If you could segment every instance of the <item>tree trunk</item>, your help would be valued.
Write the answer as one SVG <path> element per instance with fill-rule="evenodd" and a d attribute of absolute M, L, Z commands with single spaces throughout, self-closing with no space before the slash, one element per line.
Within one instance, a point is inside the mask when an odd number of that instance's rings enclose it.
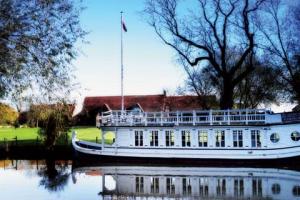
<path fill-rule="evenodd" d="M 220 99 L 220 108 L 223 109 L 231 109 L 233 106 L 233 93 L 234 87 L 231 80 L 232 80 L 231 78 L 227 78 L 223 80 L 223 86 Z"/>

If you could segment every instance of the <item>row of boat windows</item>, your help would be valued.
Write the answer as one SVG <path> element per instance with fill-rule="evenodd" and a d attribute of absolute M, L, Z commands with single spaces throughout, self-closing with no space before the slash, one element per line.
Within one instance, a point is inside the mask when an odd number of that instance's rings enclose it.
<path fill-rule="evenodd" d="M 243 147 L 243 130 L 232 130 L 233 142 L 233 147 Z M 225 147 L 225 130 L 215 130 L 215 147 Z M 198 147 L 208 147 L 208 132 L 205 130 L 198 130 Z M 251 130 L 251 147 L 261 147 L 261 139 L 260 130 Z M 191 147 L 191 135 L 190 131 L 186 130 L 181 130 L 181 139 L 182 147 Z M 170 130 L 165 130 L 165 146 L 169 147 L 171 146 L 175 146 L 175 135 L 174 131 Z M 154 130 L 150 132 L 150 146 L 159 146 L 158 130 Z M 135 146 L 142 146 L 144 145 L 143 131 L 135 131 Z M 272 133 L 270 136 L 270 141 L 274 143 L 279 142 L 280 138 L 279 133 Z M 300 141 L 300 132 L 295 131 L 291 133 L 291 140 L 296 141 Z"/>
<path fill-rule="evenodd" d="M 199 178 L 198 182 L 199 186 L 199 190 L 198 191 L 200 196 L 204 197 L 208 197 L 210 192 L 219 196 L 226 196 L 228 184 L 225 178 L 218 178 L 216 182 L 215 189 L 214 191 L 208 191 L 213 188 L 209 186 L 209 178 Z M 244 179 L 238 178 L 233 180 L 233 188 L 234 196 L 239 197 L 243 197 L 245 193 L 245 184 Z M 173 177 L 169 177 L 165 179 L 163 184 L 161 181 L 162 187 L 166 186 L 165 190 L 168 195 L 176 195 L 176 188 L 175 184 L 178 184 L 177 180 Z M 263 189 L 262 179 L 257 178 L 252 180 L 252 197 L 262 197 Z M 181 185 L 182 189 L 181 191 L 183 195 L 192 195 L 192 189 L 196 187 L 192 187 L 191 178 L 181 178 Z M 150 177 L 150 194 L 157 194 L 162 193 L 160 185 L 160 181 L 159 177 Z M 136 185 L 135 183 L 136 193 L 142 194 L 146 192 L 144 186 L 144 177 L 135 177 Z M 276 195 L 280 195 L 281 189 L 280 184 L 274 183 L 271 188 L 272 194 Z M 294 196 L 300 196 L 300 186 L 294 186 L 292 191 Z"/>
<path fill-rule="evenodd" d="M 241 130 L 233 130 L 233 147 L 243 147 L 243 131 Z M 208 140 L 209 142 L 208 133 L 206 130 L 199 130 L 198 133 L 198 146 L 201 147 L 208 147 Z M 251 130 L 251 147 L 261 147 L 261 137 L 260 130 Z M 225 147 L 225 131 L 223 130 L 216 130 L 215 133 L 215 146 L 218 147 Z M 181 146 L 184 147 L 191 147 L 191 135 L 190 131 L 186 130 L 182 130 L 181 133 Z M 168 131 L 165 131 L 165 146 L 170 147 L 175 146 L 175 135 L 174 131 L 170 130 L 166 130 Z M 150 131 L 150 146 L 156 147 L 159 146 L 159 142 L 158 131 L 156 130 L 152 130 L 154 131 Z M 139 130 L 140 131 L 136 130 L 135 133 L 135 146 L 144 146 L 144 136 L 143 131 Z"/>

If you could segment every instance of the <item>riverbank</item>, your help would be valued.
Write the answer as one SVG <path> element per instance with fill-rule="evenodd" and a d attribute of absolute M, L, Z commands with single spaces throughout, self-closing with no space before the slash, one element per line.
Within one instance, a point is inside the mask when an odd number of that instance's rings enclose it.
<path fill-rule="evenodd" d="M 43 144 L 43 140 L 39 133 L 39 128 L 20 128 L 6 127 L 2 127 L 0 130 L 0 158 L 35 159 L 41 159 L 49 157 L 54 157 L 57 159 L 71 159 L 73 151 L 71 143 L 72 133 L 74 131 L 76 131 L 78 139 L 87 141 L 101 143 L 102 138 L 101 137 L 100 130 L 94 127 L 74 127 L 65 135 L 64 135 L 59 139 L 52 152 L 47 151 Z M 105 139 L 105 143 L 111 144 L 113 140 L 113 135 L 108 133 Z"/>

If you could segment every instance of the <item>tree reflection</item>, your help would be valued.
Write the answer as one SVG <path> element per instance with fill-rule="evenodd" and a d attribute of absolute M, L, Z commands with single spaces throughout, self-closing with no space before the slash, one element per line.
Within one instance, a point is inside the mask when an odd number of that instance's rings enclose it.
<path fill-rule="evenodd" d="M 68 182 L 70 174 L 69 170 L 68 169 L 68 162 L 66 161 L 61 162 L 57 163 L 56 164 L 54 160 L 46 160 L 46 165 L 43 167 L 38 171 L 38 175 L 42 177 L 41 181 L 40 182 L 40 186 L 44 186 L 44 188 L 51 192 L 63 191 Z"/>

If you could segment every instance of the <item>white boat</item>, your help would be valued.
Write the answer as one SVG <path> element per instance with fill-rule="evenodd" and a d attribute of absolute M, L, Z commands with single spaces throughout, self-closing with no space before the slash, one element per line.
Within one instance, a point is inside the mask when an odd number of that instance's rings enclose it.
<path fill-rule="evenodd" d="M 199 110 L 187 111 L 165 112 L 119 111 L 112 111 L 104 112 L 97 120 L 97 125 L 100 129 L 100 138 L 104 138 L 108 134 L 113 134 L 114 138 L 111 144 L 106 144 L 103 139 L 101 143 L 86 142 L 78 140 L 74 131 L 72 138 L 72 144 L 75 150 L 85 154 L 115 157 L 160 158 L 167 158 L 214 159 L 243 159 L 250 160 L 290 158 L 300 156 L 300 113 L 274 113 L 269 110 L 261 109 L 246 109 L 244 110 L 213 110 L 203 111 Z"/>
<path fill-rule="evenodd" d="M 300 171 L 295 171 L 282 169 L 268 168 L 229 168 L 207 167 L 171 167 L 137 166 L 99 166 L 97 167 L 83 167 L 73 169 L 72 174 L 74 182 L 80 184 L 82 180 L 86 180 L 86 177 L 93 178 L 98 181 L 100 190 L 99 194 L 101 199 L 182 199 L 288 199 L 300 199 Z"/>

